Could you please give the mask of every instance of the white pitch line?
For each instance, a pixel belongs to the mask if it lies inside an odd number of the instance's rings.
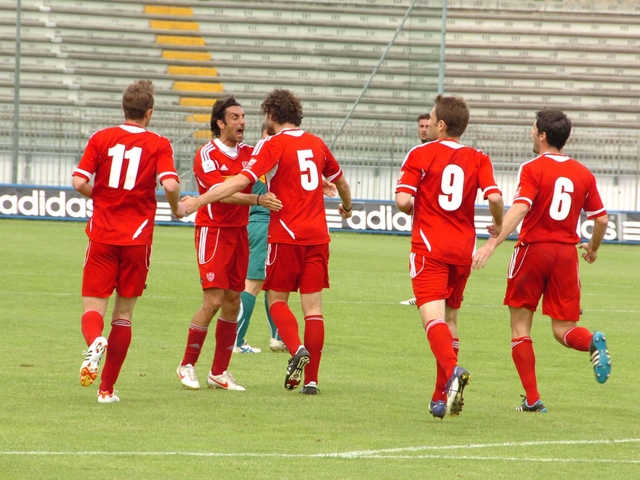
[[[623,459],[573,458],[521,457],[434,455],[386,455],[386,453],[433,450],[462,450],[484,448],[519,447],[555,445],[594,445],[632,443],[640,443],[640,438],[630,438],[628,439],[606,440],[582,440],[518,442],[510,442],[486,444],[476,444],[437,446],[424,446],[388,449],[384,450],[371,450],[344,452],[309,454],[263,453],[230,453],[208,452],[120,452],[98,451],[69,452],[25,451],[0,451],[0,455],[11,456],[141,456],[181,456],[204,457],[238,457],[261,458],[269,457],[276,458],[321,458],[374,459],[459,459],[501,461],[555,462],[566,463],[617,463],[640,464],[640,460],[631,459],[627,460]]]

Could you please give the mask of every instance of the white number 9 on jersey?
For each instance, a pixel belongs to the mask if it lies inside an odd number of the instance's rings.
[[[559,177],[555,183],[553,196],[549,210],[549,214],[552,219],[559,221],[566,219],[570,212],[572,200],[570,193],[574,192],[574,184],[569,178],[563,177]]]
[[[445,167],[442,174],[441,187],[442,194],[438,196],[438,201],[441,208],[447,211],[453,211],[459,208],[462,204],[464,180],[464,172],[460,166],[454,164],[450,164]]]
[[[301,175],[301,184],[304,189],[308,191],[312,191],[316,190],[319,184],[319,176],[316,164],[310,160],[313,156],[312,150],[301,150],[297,152],[298,159]]]

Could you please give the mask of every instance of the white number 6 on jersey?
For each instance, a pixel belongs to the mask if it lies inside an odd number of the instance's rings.
[[[574,192],[574,185],[570,179],[565,177],[559,177],[555,183],[553,196],[549,211],[551,218],[557,221],[562,221],[569,215],[571,207],[572,199],[570,193]]]
[[[310,160],[313,156],[312,150],[301,150],[297,151],[298,159],[301,175],[301,184],[304,189],[308,191],[312,191],[316,190],[319,184],[319,176],[316,164]]]

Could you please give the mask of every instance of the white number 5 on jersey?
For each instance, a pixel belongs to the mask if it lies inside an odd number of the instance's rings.
[[[301,184],[304,189],[308,191],[312,191],[316,190],[319,184],[319,176],[316,164],[310,160],[313,156],[312,150],[301,150],[297,152],[298,159],[301,175]]]

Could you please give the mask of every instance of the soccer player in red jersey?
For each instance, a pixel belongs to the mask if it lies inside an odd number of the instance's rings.
[[[540,399],[535,372],[535,356],[530,335],[534,313],[542,296],[543,314],[552,317],[552,329],[556,340],[565,346],[580,351],[589,351],[597,382],[604,383],[610,375],[611,363],[604,334],[596,331],[592,334],[587,328],[576,326],[581,313],[580,298],[579,264],[576,246],[585,250],[582,256],[589,264],[596,261],[597,253],[607,229],[608,217],[596,185],[596,179],[586,167],[563,153],[563,148],[571,132],[571,122],[561,110],[546,108],[537,113],[532,132],[534,153],[540,155],[520,166],[518,187],[511,207],[505,215],[502,232],[477,251],[474,257],[473,269],[483,268],[495,249],[522,222],[518,240],[509,265],[507,287],[504,304],[509,306],[512,332],[512,357],[526,393],[525,399],[515,410],[529,412],[546,412],[546,408]],[[582,244],[576,230],[582,209],[594,223],[591,241]]]
[[[246,187],[239,193],[224,202],[206,205],[199,209],[196,216],[195,243],[201,284],[203,291],[203,303],[192,319],[189,329],[186,350],[176,373],[184,387],[191,389],[199,389],[200,385],[196,375],[195,368],[211,322],[216,313],[221,310],[215,330],[216,345],[213,362],[207,381],[209,387],[241,391],[245,390],[227,370],[229,365],[237,333],[237,320],[240,303],[240,293],[244,290],[248,264],[249,249],[247,231],[250,205],[260,205],[270,208],[277,208],[280,204],[273,194],[256,195],[251,193],[251,187]],[[200,194],[220,188],[225,179],[237,174],[248,165],[254,148],[241,142],[244,138],[245,116],[243,109],[233,96],[229,95],[216,101],[212,108],[211,130],[215,138],[197,150],[194,161],[194,171]]]
[[[400,210],[413,216],[410,262],[410,272],[416,301],[430,346],[437,363],[436,385],[429,408],[434,417],[444,418],[445,414],[458,415],[463,405],[463,391],[469,380],[468,370],[456,365],[459,347],[457,320],[465,286],[470,273],[476,238],[474,222],[475,201],[479,188],[488,201],[493,220],[490,232],[495,234],[501,230],[503,211],[502,195],[496,184],[490,158],[482,152],[460,144],[459,137],[465,132],[469,119],[469,109],[462,98],[438,95],[432,110],[428,136],[431,141],[413,148],[404,160],[398,179],[396,191],[396,204]]]
[[[266,291],[271,314],[282,339],[292,356],[288,364],[284,388],[291,390],[297,388],[304,374],[303,394],[313,395],[318,393],[318,371],[324,343],[324,321],[322,313],[322,290],[329,287],[328,269],[329,249],[329,236],[324,205],[322,176],[334,183],[341,199],[338,209],[343,218],[350,218],[352,209],[350,189],[339,165],[323,141],[318,137],[301,130],[299,126],[303,118],[301,101],[291,91],[276,89],[267,96],[262,105],[269,137],[256,144],[251,161],[243,171],[217,188],[195,198],[184,198],[187,212],[219,200],[256,182],[259,177],[266,174],[268,189],[282,201],[282,210],[272,212],[269,225],[266,279],[262,289]],[[300,339],[297,320],[288,306],[290,292],[299,291],[305,320],[304,343]]]
[[[90,386],[97,377],[100,360],[108,345],[108,351],[97,399],[101,404],[120,401],[114,393],[114,386],[131,342],[131,320],[136,299],[142,295],[149,270],[156,203],[156,192],[157,179],[163,185],[166,197],[175,216],[182,219],[185,207],[179,203],[179,180],[174,164],[173,149],[169,140],[146,129],[152,117],[154,102],[152,81],[139,81],[129,86],[124,93],[122,104],[125,120],[122,125],[101,130],[91,136],[78,166],[73,173],[73,188],[93,201],[93,215],[87,225],[86,232],[89,238],[84,267],[82,289],[83,313],[81,322],[82,332],[89,347],[80,371],[80,384]],[[110,332],[108,340],[102,336],[105,313],[114,288],[116,292]],[[93,185],[89,182],[95,174]]]

